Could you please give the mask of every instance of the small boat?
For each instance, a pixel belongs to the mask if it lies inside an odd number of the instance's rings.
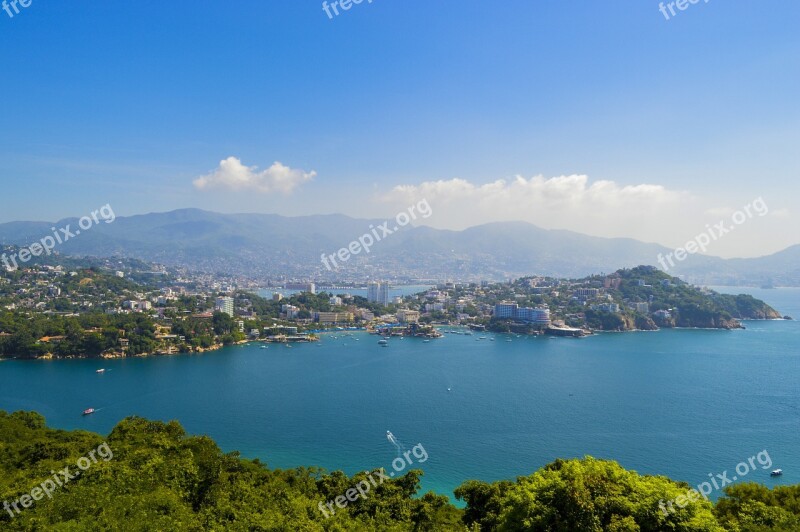
[[[424,342],[422,343],[428,343],[431,341],[427,339],[422,341]]]
[[[105,373],[106,369],[102,368],[96,370],[96,373],[99,374]]]
[[[782,469],[777,469],[772,471],[771,471],[770,475],[774,477],[781,476],[783,473]]]
[[[479,340],[485,340],[486,338],[485,336],[481,336],[480,338],[479,336]]]
[[[378,344],[382,346],[387,346],[388,344],[388,340],[385,339],[385,338],[378,341]]]
[[[268,349],[268,346],[264,345],[260,346],[260,349]]]
[[[83,416],[87,416],[92,414],[96,412],[97,411],[93,408],[89,408],[85,410],[84,410],[82,414]]]

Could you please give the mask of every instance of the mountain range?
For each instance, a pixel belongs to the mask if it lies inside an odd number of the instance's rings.
[[[641,265],[659,266],[658,257],[674,251],[661,245],[624,238],[601,238],[563,230],[547,230],[525,222],[490,223],[458,231],[436,229],[425,226],[408,226],[394,231],[374,244],[369,253],[361,252],[344,261],[336,259],[336,267],[327,268],[320,259],[323,254],[330,256],[365,234],[381,235],[376,229],[385,221],[352,218],[342,215],[321,215],[288,217],[271,214],[223,214],[194,209],[183,209],[170,212],[118,217],[111,223],[101,222],[56,247],[56,252],[71,255],[131,257],[172,266],[181,266],[204,272],[234,274],[266,279],[364,280],[380,278],[396,280],[428,279],[495,280],[531,275],[578,277]],[[725,259],[694,254],[667,272],[699,284],[800,286],[800,244],[772,255],[747,259]],[[73,233],[78,225],[78,219],[66,219],[56,222],[13,222],[0,224],[0,243],[6,246],[27,246],[53,233],[51,228],[71,226]]]

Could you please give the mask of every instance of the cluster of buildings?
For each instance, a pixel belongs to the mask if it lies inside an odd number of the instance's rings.
[[[590,310],[614,313],[620,313],[625,309],[618,303],[614,302],[613,297],[605,291],[619,289],[622,279],[617,276],[609,276],[602,280],[602,288],[579,288],[573,291],[572,299],[589,306]],[[651,304],[652,296],[649,301],[623,300],[624,307],[639,314],[647,315],[651,314]],[[660,310],[652,313],[658,319],[667,320],[671,318],[671,313],[666,310]],[[644,288],[651,287],[642,278],[634,281],[635,286]],[[671,283],[667,278],[659,282],[663,288],[668,288]]]
[[[66,277],[75,277],[78,272],[67,272],[60,266],[37,266],[20,270],[20,279],[13,284],[8,278],[0,277],[0,299],[3,303],[3,307],[8,310],[22,309],[45,310],[53,306],[53,301],[63,295],[60,285]],[[76,306],[89,306],[93,303],[82,297],[74,302]]]
[[[97,271],[85,268],[71,270],[61,265],[31,265],[14,272],[14,277],[0,275],[0,307],[10,310],[30,309],[45,314],[71,316],[100,309],[109,314],[151,312],[156,304],[166,304],[159,297],[158,291],[149,290],[121,289],[109,285]],[[125,278],[125,271],[111,271],[107,274],[117,278]]]
[[[549,308],[543,307],[534,308],[528,307],[520,307],[517,303],[509,302],[503,302],[495,304],[493,316],[496,319],[512,319],[516,321],[522,322],[544,327],[550,326],[551,321]]]
[[[152,302],[147,300],[127,300],[122,302],[122,310],[129,310],[135,312],[146,312],[152,310],[153,306]]]

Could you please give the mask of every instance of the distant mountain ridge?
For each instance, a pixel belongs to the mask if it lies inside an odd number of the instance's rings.
[[[168,212],[119,217],[111,224],[100,223],[55,249],[59,254],[130,257],[169,265],[184,266],[203,271],[243,274],[266,278],[287,277],[329,280],[380,278],[401,279],[501,279],[534,274],[577,277],[645,264],[658,266],[657,256],[673,251],[660,245],[624,238],[601,238],[564,230],[547,230],[525,222],[500,222],[481,225],[458,231],[436,229],[424,226],[403,228],[374,244],[370,253],[355,255],[331,272],[321,263],[320,256],[333,254],[384,221],[357,219],[342,215],[320,215],[289,217],[272,214],[223,214],[196,209],[182,209]],[[774,284],[780,286],[800,286],[800,244],[772,255],[750,259],[725,259],[703,256],[692,256],[668,272],[702,284]],[[26,246],[52,233],[51,227],[77,226],[78,219],[67,219],[56,222],[13,222],[0,224],[0,244]]]

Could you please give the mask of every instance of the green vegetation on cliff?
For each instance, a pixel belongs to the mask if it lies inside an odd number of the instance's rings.
[[[695,531],[780,532],[800,530],[800,485],[771,490],[756,484],[740,484],[726,489],[726,495],[715,506],[701,498],[673,512],[663,511],[658,504],[686,494],[689,486],[661,476],[642,476],[611,461],[593,459],[559,460],[526,477],[493,483],[467,481],[454,494],[467,504],[464,510],[457,509],[444,496],[429,493],[419,497],[421,470],[379,483],[363,497],[326,518],[318,507],[343,495],[365,477],[364,473],[350,477],[340,472],[327,473],[319,469],[271,470],[257,460],[242,459],[237,453],[224,454],[210,438],[188,436],[177,422],[163,423],[132,417],[121,422],[106,439],[90,432],[50,430],[40,415],[32,412],[0,413],[0,502],[16,503],[20,511],[0,510],[0,530],[251,531],[577,531]],[[56,472],[69,466],[74,475],[77,461],[105,442],[114,455],[107,460],[100,460],[48,496],[22,507],[18,502]]]
[[[780,319],[781,315],[769,305],[748,295],[727,295],[693,286],[652,267],[642,266],[631,269],[618,271],[612,276],[620,279],[619,288],[608,290],[614,297],[623,301],[635,301],[648,303],[650,315],[662,310],[672,314],[669,318],[661,319],[658,325],[664,327],[734,328],[739,326],[739,320],[748,319]]]
[[[501,302],[517,304],[521,307],[544,307],[549,309],[553,321],[571,326],[603,331],[652,330],[676,327],[697,328],[733,329],[742,327],[741,320],[754,319],[781,319],[781,315],[767,304],[748,295],[727,295],[692,285],[650,266],[640,266],[630,269],[623,269],[607,275],[598,275],[571,280],[537,277],[527,277],[512,282],[473,288],[468,294],[452,292],[451,297],[470,297],[479,303],[491,306]],[[515,324],[513,318],[497,318],[485,316],[477,320],[493,331],[523,333],[525,327],[535,328],[529,325]]]

